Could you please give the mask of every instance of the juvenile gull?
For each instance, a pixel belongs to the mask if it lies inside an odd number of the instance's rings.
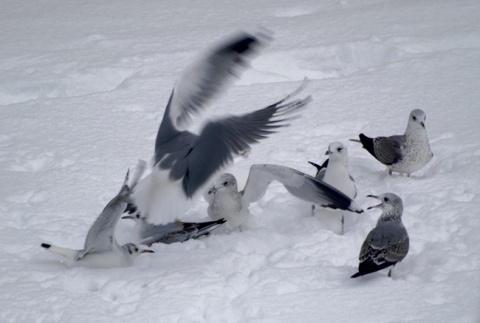
[[[432,159],[433,155],[431,151],[425,126],[426,116],[424,112],[419,109],[415,109],[410,114],[407,127],[404,135],[398,135],[387,137],[382,137],[370,138],[364,135],[363,133],[359,135],[360,140],[353,139],[352,141],[361,142],[364,148],[374,156],[378,160],[387,166],[390,175],[394,172],[402,173],[408,176],[412,173],[421,169]]]
[[[125,180],[119,193],[109,202],[90,228],[87,235],[84,247],[82,250],[69,249],[60,247],[47,243],[42,243],[41,246],[46,249],[61,256],[65,259],[67,266],[105,267],[113,267],[128,266],[132,265],[136,257],[142,253],[153,253],[153,251],[147,249],[143,249],[132,243],[128,243],[121,246],[117,243],[114,233],[117,224],[127,204],[130,200],[130,196],[145,169],[146,163],[140,160],[130,185],[128,184],[129,178],[129,173],[128,171]]]
[[[325,155],[329,156],[321,166],[312,162],[308,162],[317,168],[317,172],[315,178],[320,180],[332,186],[353,200],[357,195],[357,191],[354,180],[349,174],[348,163],[348,151],[346,146],[339,142],[334,142],[329,145]],[[342,213],[341,225],[342,223],[341,234],[344,234],[344,216]],[[312,205],[312,214],[314,210],[315,205]]]
[[[294,95],[301,91],[303,86],[281,100],[267,107],[239,116],[231,116],[216,120],[209,120],[198,135],[186,130],[190,124],[191,118],[205,108],[212,98],[218,94],[232,78],[239,75],[241,69],[245,67],[254,50],[269,40],[268,34],[260,33],[253,34],[242,33],[230,38],[188,67],[180,77],[172,92],[157,134],[152,172],[140,182],[134,196],[134,203],[142,216],[148,223],[159,224],[171,223],[188,208],[188,202],[196,198],[203,187],[223,168],[232,162],[234,157],[249,150],[251,145],[265,138],[279,128],[287,126],[290,119],[298,116],[297,111],[311,101],[310,97],[287,102]]]
[[[259,164],[251,166],[246,184],[244,190],[238,193],[237,180],[232,174],[226,173],[220,176],[213,187],[209,190],[206,199],[209,202],[208,213],[211,218],[215,220],[221,217],[228,219],[225,225],[228,229],[240,227],[250,213],[248,208],[250,204],[259,200],[264,196],[270,183],[275,180],[283,184],[286,189],[293,195],[305,201],[336,209],[348,210],[359,213],[364,211],[355,204],[352,199],[330,185],[309,175],[303,173],[297,170],[287,167],[269,164]]]
[[[212,231],[226,222],[223,218],[216,221],[212,221],[196,223],[184,222],[178,220],[172,223],[157,225],[147,223],[146,220],[141,218],[139,214],[132,205],[127,208],[129,215],[123,216],[122,219],[131,219],[135,221],[137,225],[135,230],[137,235],[137,240],[142,244],[150,246],[154,243],[160,243],[169,244],[179,242],[184,242],[190,239],[197,239],[203,236],[207,236]]]
[[[350,278],[354,278],[375,272],[388,267],[393,266],[404,259],[408,252],[409,248],[409,236],[402,222],[403,203],[400,197],[392,193],[388,193],[378,196],[371,195],[367,196],[383,201],[378,205],[370,207],[367,209],[377,208],[381,208],[383,212],[378,220],[375,228],[367,235],[366,239],[362,245],[359,257],[359,262],[358,272]],[[387,274],[390,278],[392,268]]]

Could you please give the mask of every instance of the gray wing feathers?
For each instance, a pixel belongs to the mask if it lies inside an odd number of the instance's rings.
[[[113,244],[116,243],[114,235],[115,228],[120,218],[128,203],[132,188],[136,186],[146,167],[145,161],[139,160],[130,185],[127,184],[129,180],[129,171],[128,171],[121,189],[119,193],[109,202],[90,228],[88,232],[83,251],[79,254],[78,258],[82,258],[87,252],[100,252],[112,250]]]
[[[380,137],[374,138],[373,142],[375,154],[378,160],[384,164],[391,165],[397,163],[402,157],[402,145],[404,141],[404,136],[392,136],[390,137]]]
[[[386,261],[389,262],[395,263],[400,261],[407,255],[409,247],[409,239],[407,231],[401,223],[395,222],[385,222],[380,224],[368,234],[368,235],[362,246],[359,259],[362,262],[368,259],[372,259],[375,263],[380,265]]]
[[[260,110],[241,116],[233,116],[216,121],[212,121],[207,124],[194,144],[187,146],[182,154],[183,158],[178,158],[175,163],[171,163],[172,167],[171,175],[174,180],[183,178],[183,189],[189,198],[216,172],[228,163],[232,161],[234,156],[246,150],[253,144],[273,133],[276,129],[287,125],[287,121],[293,118],[288,116],[309,103],[311,98],[307,98],[282,104],[285,99]]]
[[[241,72],[249,65],[249,60],[257,48],[268,42],[271,38],[268,34],[261,32],[252,35],[244,32],[235,36],[224,42],[215,49],[194,62],[186,68],[180,77],[174,89],[175,94],[172,99],[172,107],[170,111],[170,118],[176,128],[185,128],[190,122],[192,116],[198,113],[225,88],[227,87],[232,80],[239,77]]]
[[[329,185],[308,175],[294,169],[282,166],[265,164],[263,165],[252,165],[244,191],[242,192],[244,200],[248,203],[255,202],[264,196],[268,186],[272,181],[276,180],[283,184],[288,191],[293,195],[305,201],[310,202],[328,207],[346,209],[350,207],[352,200],[342,193]]]

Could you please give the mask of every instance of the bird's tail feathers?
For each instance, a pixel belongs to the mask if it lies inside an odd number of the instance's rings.
[[[57,246],[47,243],[42,243],[41,246],[42,247],[50,251],[51,252],[61,256],[70,262],[74,261],[74,260],[78,253],[78,250],[70,249]]]

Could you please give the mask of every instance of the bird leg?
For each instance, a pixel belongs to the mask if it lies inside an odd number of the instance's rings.
[[[312,211],[312,216],[314,216],[315,205],[313,203],[311,207]]]
[[[390,176],[394,173],[393,172],[392,169],[389,169],[388,172]]]
[[[340,235],[344,235],[344,214],[342,214],[341,223],[341,230]]]
[[[389,270],[388,275],[388,277],[391,277],[391,275],[393,267]]]

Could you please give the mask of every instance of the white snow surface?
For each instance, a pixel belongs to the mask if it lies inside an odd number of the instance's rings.
[[[378,0],[154,1],[2,0],[0,15],[0,221],[0,322],[480,322],[480,108],[480,2],[476,0]],[[297,87],[305,76],[312,80],[305,93],[313,95],[314,101],[293,124],[254,146],[249,158],[236,163],[230,170],[244,182],[250,165],[257,163],[280,164],[315,175],[307,160],[323,162],[329,142],[340,141],[349,146],[349,168],[359,190],[358,203],[365,208],[379,203],[365,195],[392,192],[402,197],[405,206],[403,220],[412,241],[408,256],[394,268],[392,279],[383,271],[353,280],[349,277],[357,271],[360,246],[380,214],[376,209],[360,215],[346,214],[346,235],[339,235],[339,214],[318,208],[312,217],[310,205],[292,197],[280,184],[273,184],[263,199],[251,207],[250,227],[242,232],[219,233],[202,240],[153,247],[156,253],[140,256],[132,267],[111,269],[67,268],[57,258],[39,246],[44,241],[72,248],[82,248],[88,229],[108,201],[119,191],[126,170],[140,158],[151,159],[156,132],[176,77],[188,63],[217,40],[238,30],[255,28],[260,25],[274,31],[275,41],[254,61],[250,70],[202,116],[243,113],[269,105]],[[371,136],[403,134],[411,109],[422,108],[427,116],[427,129],[434,157],[426,167],[409,177],[387,175],[385,168],[357,143],[347,141],[362,132]],[[206,201],[196,201],[182,220],[207,220]],[[128,242],[133,224],[122,220],[117,231],[120,242]]]

